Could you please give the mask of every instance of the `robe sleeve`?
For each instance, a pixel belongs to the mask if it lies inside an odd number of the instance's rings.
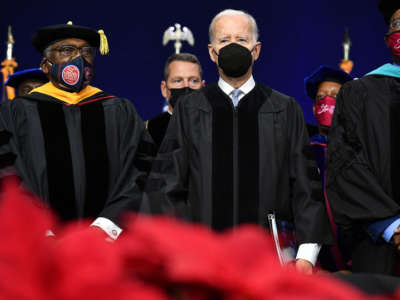
[[[312,151],[302,111],[300,107],[294,99],[291,99],[288,109],[288,133],[290,148],[289,158],[290,162],[290,183],[292,203],[292,212],[294,217],[294,221],[296,234],[296,239],[299,244],[306,243],[332,244],[333,238],[328,219],[326,208],[324,203],[320,180],[320,177],[316,163],[313,157]]]
[[[181,99],[175,107],[164,138],[152,167],[147,184],[142,208],[142,212],[157,214],[161,213],[166,214],[184,219],[187,215],[188,173],[188,157],[187,148],[188,140],[184,130],[185,126],[183,126],[185,116],[184,105],[184,99]]]
[[[18,143],[18,134],[23,137],[26,133],[22,125],[26,120],[25,111],[20,108],[20,103],[16,99],[11,101],[9,100],[1,103],[0,111],[1,115],[0,127],[4,129],[4,133],[9,133],[9,139],[0,148],[0,154],[3,155],[14,156],[14,161],[12,167],[16,173],[21,179],[24,184],[30,188],[34,185],[31,182],[29,174],[29,170],[26,168],[21,159],[21,154],[23,146]]]
[[[0,114],[0,179],[10,174],[15,174],[13,167],[16,157],[15,151],[12,150],[11,145],[11,140],[12,134],[7,126],[7,123],[4,114]],[[2,106],[0,110],[4,110],[4,104],[1,104]]]
[[[150,136],[146,130],[143,122],[130,102],[127,100],[122,103],[121,115],[118,117],[120,123],[119,126],[121,130],[118,140],[119,142],[121,170],[117,179],[113,181],[107,201],[104,208],[99,217],[107,218],[118,224],[120,223],[120,218],[122,213],[128,211],[139,211],[143,195],[145,183],[151,168],[152,161],[154,157],[155,146]]]
[[[328,139],[327,172],[327,195],[335,218],[335,222],[346,228],[357,226],[365,227],[370,223],[392,217],[400,213],[400,207],[385,190],[380,183],[368,158],[366,146],[367,144],[365,122],[376,116],[366,116],[364,105],[368,105],[367,101],[366,88],[357,80],[345,84],[340,91],[337,98],[335,111]]]

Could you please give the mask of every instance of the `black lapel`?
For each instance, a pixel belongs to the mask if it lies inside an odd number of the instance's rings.
[[[212,189],[212,228],[216,230],[222,230],[233,226],[233,173],[233,112],[230,98],[215,84],[205,87],[204,92],[212,108],[212,117],[213,121],[212,126],[212,180],[213,184]]]
[[[50,205],[58,214],[62,220],[68,220],[75,219],[77,215],[74,181],[73,177],[72,162],[69,137],[62,104],[57,103],[38,101],[37,105],[43,134],[47,169],[47,175],[49,198],[48,200]]]
[[[259,110],[266,100],[266,98],[257,84],[254,89],[240,100],[238,107],[238,127],[239,143],[238,147],[239,185],[238,223],[244,223],[255,222],[259,217],[259,129]]]
[[[85,162],[86,178],[84,216],[87,217],[97,217],[104,208],[108,193],[109,175],[109,163],[106,140],[106,132],[104,112],[103,101],[96,101],[94,102],[88,102],[80,104],[81,110],[81,120],[82,140]]]

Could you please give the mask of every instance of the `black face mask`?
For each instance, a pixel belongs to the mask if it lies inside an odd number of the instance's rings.
[[[173,89],[169,89],[171,93],[171,95],[168,101],[169,104],[174,108],[179,98],[185,95],[189,94],[195,90],[193,89],[188,87],[184,87],[184,88]]]
[[[247,48],[236,43],[232,43],[220,49],[218,56],[218,65],[223,71],[226,75],[233,78],[237,78],[242,76],[246,74],[252,64],[252,57],[251,53],[254,49],[251,51],[247,49]]]

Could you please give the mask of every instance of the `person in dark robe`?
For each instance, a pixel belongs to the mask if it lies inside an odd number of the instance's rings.
[[[318,124],[318,132],[311,137],[310,141],[313,151],[312,155],[316,160],[321,178],[320,182],[324,191],[324,198],[332,231],[335,238],[335,245],[329,247],[323,245],[318,260],[322,268],[333,272],[335,271],[344,270],[349,268],[349,261],[348,246],[345,239],[335,224],[326,194],[325,184],[326,180],[326,169],[327,137],[331,124],[336,102],[336,98],[342,85],[346,82],[352,80],[352,76],[341,70],[322,65],[304,79],[306,95],[313,101],[313,112]]]
[[[5,83],[6,87],[7,86],[13,87],[16,91],[16,96],[23,96],[27,94],[32,90],[50,81],[40,68],[33,68],[31,69],[27,69],[20,71],[14,73],[14,74],[10,75],[8,79]]]
[[[214,17],[209,28],[210,36],[209,52],[211,60],[216,63],[220,77],[218,83],[211,84],[180,99],[175,108],[165,137],[150,174],[143,203],[143,210],[169,214],[188,221],[202,223],[216,230],[228,229],[243,223],[255,223],[265,227],[268,223],[267,214],[274,213],[277,219],[294,223],[296,236],[299,246],[296,265],[299,270],[310,273],[322,243],[331,243],[332,239],[325,207],[320,194],[321,188],[317,191],[318,197],[312,197],[309,175],[318,173],[314,160],[307,160],[303,152],[310,146],[302,111],[295,100],[255,81],[252,75],[252,65],[259,57],[261,44],[258,40],[258,30],[254,18],[245,12],[229,9],[221,12]]]
[[[399,244],[400,204],[400,193],[398,188],[400,183],[400,145],[398,136],[400,115],[400,2],[395,0],[380,0],[378,6],[389,28],[385,41],[393,56],[393,63],[388,63],[369,73],[360,79],[348,82],[342,87],[337,97],[335,112],[328,138],[327,169],[327,195],[333,211],[335,222],[351,237],[352,249],[352,271],[387,274],[392,274],[397,255],[396,248]]]
[[[163,97],[168,100],[168,110],[147,121],[146,126],[158,150],[164,137],[175,105],[179,97],[201,88],[204,84],[202,77],[202,69],[199,60],[195,55],[188,53],[180,53],[171,55],[167,60],[164,69],[164,79],[161,83],[161,92]]]
[[[104,55],[108,52],[107,40],[102,30],[98,32],[90,28],[68,24],[39,28],[32,38],[33,45],[43,56],[40,66],[50,81],[1,107],[4,128],[12,134],[9,146],[17,156],[15,167],[24,186],[47,203],[56,213],[62,221],[86,218],[93,220],[92,228],[96,230],[102,229],[111,239],[116,239],[122,231],[121,214],[126,211],[138,210],[141,200],[145,181],[151,164],[152,142],[144,128],[144,124],[130,101],[110,94],[90,85],[93,75],[94,60],[97,49]]]

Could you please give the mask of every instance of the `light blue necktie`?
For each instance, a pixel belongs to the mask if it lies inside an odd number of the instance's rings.
[[[240,89],[234,89],[232,92],[232,100],[234,107],[237,107],[239,101],[239,97],[242,92]]]

